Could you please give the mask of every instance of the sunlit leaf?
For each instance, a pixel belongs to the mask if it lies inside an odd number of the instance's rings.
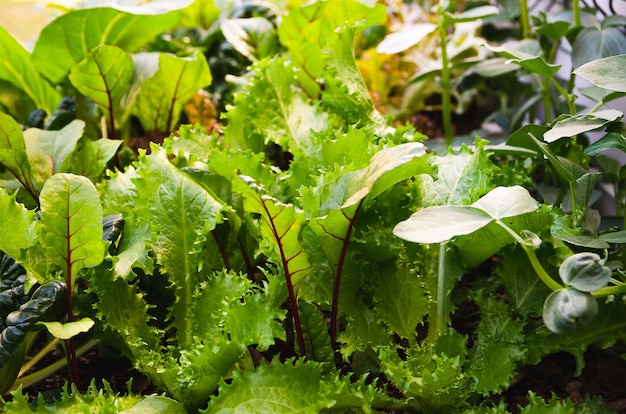
[[[115,119],[114,115],[122,95],[126,92],[126,87],[132,76],[133,61],[128,54],[118,47],[105,45],[100,45],[94,49],[80,62],[72,68],[69,78],[73,85],[83,94],[95,102],[103,111],[109,120]],[[108,133],[113,135],[115,130]]]
[[[0,113],[0,164],[5,168],[22,184],[36,201],[37,195],[35,191],[31,170],[24,137],[21,127],[12,117],[4,113]]]
[[[386,36],[378,45],[376,49],[377,52],[383,54],[393,54],[405,51],[418,43],[432,32],[438,27],[434,24],[430,23],[419,23],[407,27]]]
[[[574,73],[586,79],[600,87],[614,91],[626,92],[626,74],[623,69],[626,64],[626,53],[618,56],[613,56],[595,60],[585,64],[577,68]]]
[[[42,109],[50,115],[54,112],[61,98],[60,94],[52,87],[36,68],[38,67],[31,62],[31,57],[27,51],[11,36],[5,28],[0,27],[0,79],[8,81],[25,92],[38,108]]]
[[[33,62],[48,79],[55,83],[61,82],[67,75],[73,66],[84,59],[92,49],[101,44],[117,46],[127,52],[134,52],[139,50],[143,45],[152,40],[159,34],[169,30],[177,21],[179,13],[176,11],[164,14],[146,15],[136,15],[105,7],[74,10],[64,14],[55,19],[42,30],[35,45],[32,56]]]
[[[49,333],[56,338],[63,339],[69,339],[76,336],[81,333],[87,332],[94,326],[95,322],[89,318],[83,318],[76,321],[63,323],[57,322],[39,322],[39,324],[45,326]]]
[[[60,266],[63,271],[64,276],[70,280],[83,268],[96,266],[102,262],[104,255],[103,230],[102,225],[103,215],[99,197],[96,188],[87,178],[65,173],[55,175],[48,179],[41,193],[41,232],[40,239],[45,249],[46,256],[54,263]]]
[[[171,132],[177,123],[183,106],[198,90],[209,85],[212,79],[208,65],[204,56],[197,51],[191,58],[181,58],[166,54],[160,54],[158,60],[158,69],[155,73],[142,83],[133,112],[137,115],[145,130],[150,131]]]
[[[516,64],[529,71],[546,77],[553,77],[560,70],[561,65],[547,63],[541,56],[540,49],[538,54],[532,54],[535,49],[535,45],[534,41],[525,41],[508,43],[502,46],[494,47],[486,45],[487,48],[501,56],[507,58],[511,64]]]
[[[471,205],[457,205],[431,206],[414,213],[410,218],[396,225],[393,231],[396,236],[408,241],[427,244],[443,242],[457,236],[470,234],[484,227],[493,221],[532,212],[538,210],[538,204],[523,187],[515,186],[511,187],[498,187],[493,190]]]
[[[27,209],[22,205],[16,202],[14,194],[10,196],[4,188],[0,188],[0,251],[3,251],[15,260],[18,260],[20,256],[20,250],[28,247],[35,243],[36,237],[34,221],[35,212]]]
[[[559,121],[549,130],[543,135],[546,142],[550,143],[564,137],[572,137],[584,133],[604,128],[609,124],[621,120],[624,115],[621,111],[613,109],[599,111],[590,113],[591,114],[567,117]]]

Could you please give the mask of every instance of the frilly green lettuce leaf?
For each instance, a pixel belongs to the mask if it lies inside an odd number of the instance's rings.
[[[295,77],[295,69],[289,61],[283,58],[274,58],[261,62],[253,67],[256,75],[250,81],[248,86],[235,97],[235,106],[228,111],[228,125],[224,131],[224,138],[226,143],[240,149],[249,149],[255,152],[261,152],[270,141],[289,149],[310,146],[310,132],[325,130],[329,124],[328,114],[312,103],[303,91],[293,85]]]
[[[193,321],[186,319],[191,297],[197,278],[192,276],[198,274],[202,264],[202,258],[199,254],[208,234],[223,219],[221,214],[225,207],[223,203],[196,182],[172,165],[165,150],[157,146],[153,146],[151,155],[141,155],[137,169],[137,178],[133,178],[137,193],[143,195],[135,200],[135,208],[139,224],[148,224],[155,229],[157,239],[152,244],[151,248],[163,269],[176,281],[174,286],[181,299],[176,302],[172,310],[177,324],[181,324],[177,332],[181,344],[187,344],[190,339],[188,335]]]

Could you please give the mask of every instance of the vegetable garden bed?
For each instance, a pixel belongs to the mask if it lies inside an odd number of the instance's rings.
[[[424,5],[392,1],[224,2],[182,1],[71,8],[45,26],[30,51],[0,27],[0,385],[6,412],[34,412],[46,408],[106,412],[387,412],[458,413],[626,412],[624,341],[626,334],[626,276],[623,269],[625,174],[617,156],[626,152],[623,113],[614,106],[626,95],[626,17],[574,1],[564,11],[532,12],[525,1],[495,5],[482,2]],[[570,45],[570,70],[554,62],[558,49]],[[609,200],[618,219],[610,223],[596,206]],[[580,95],[594,102],[582,110]]]

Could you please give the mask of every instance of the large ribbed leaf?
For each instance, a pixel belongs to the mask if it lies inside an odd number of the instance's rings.
[[[104,255],[103,228],[102,226],[103,216],[102,208],[96,188],[87,178],[65,173],[53,175],[46,183],[41,194],[41,225],[40,240],[45,250],[46,255],[51,262],[61,267],[70,285],[77,272],[83,268],[96,266],[102,262]]]
[[[32,59],[41,72],[53,82],[57,83],[62,81],[74,65],[84,59],[90,51],[97,46],[103,44],[117,46],[128,52],[138,51],[143,45],[159,34],[164,32],[171,28],[177,21],[179,13],[175,11],[166,14],[142,15],[131,14],[110,8],[90,8],[71,11],[59,17],[44,28],[40,34],[33,50]]]
[[[114,120],[117,107],[122,96],[126,91],[126,87],[132,76],[133,61],[129,54],[116,46],[100,45],[94,49],[79,63],[72,68],[69,78],[73,85],[83,94],[95,102],[103,111],[109,120],[110,126],[109,137],[115,137]]]
[[[2,27],[0,27],[0,78],[13,84],[25,92],[33,101],[37,107],[44,110],[49,114],[53,113],[61,98],[59,94],[41,75],[32,62],[29,53]]]
[[[165,150],[159,147],[153,146],[151,154],[142,156],[139,163],[138,173],[139,177],[133,180],[136,185],[138,195],[135,206],[139,221],[154,226],[158,239],[151,245],[157,261],[170,276],[173,282],[178,298],[174,306],[173,311],[178,328],[177,333],[181,344],[188,344],[189,336],[193,322],[188,319],[191,294],[199,280],[195,277],[202,265],[202,258],[199,254],[207,235],[222,219],[221,212],[225,205],[203,187],[171,164]]]
[[[161,53],[158,57],[158,70],[142,84],[135,105],[135,113],[139,118],[144,128],[149,131],[158,131],[169,132],[175,127],[182,107],[197,91],[209,85],[212,80],[211,74],[205,57],[199,51],[191,57],[183,58]]]

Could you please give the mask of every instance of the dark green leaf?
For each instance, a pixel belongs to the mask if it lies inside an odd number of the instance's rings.
[[[577,36],[572,48],[571,54],[573,67],[578,68],[585,64],[601,58],[624,54],[626,53],[626,39],[623,33],[616,27],[599,28],[595,27],[585,27]]]

